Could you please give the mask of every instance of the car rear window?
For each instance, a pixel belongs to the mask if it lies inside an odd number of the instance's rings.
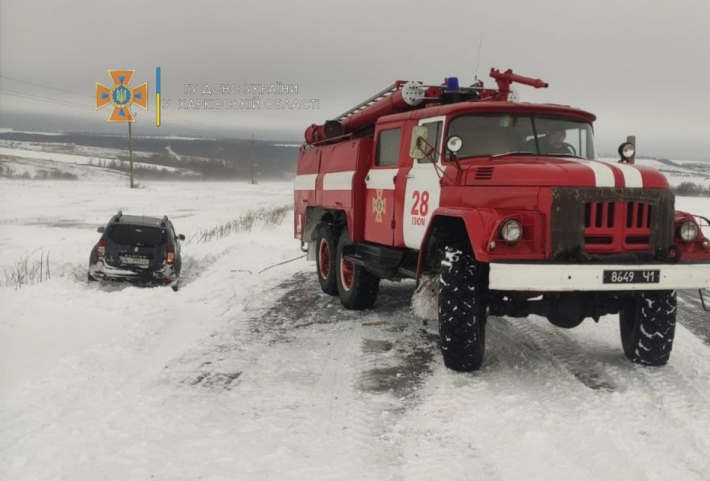
[[[122,245],[131,245],[147,247],[156,247],[167,243],[167,230],[155,227],[137,225],[117,224],[110,227],[108,234],[108,238],[113,242]]]

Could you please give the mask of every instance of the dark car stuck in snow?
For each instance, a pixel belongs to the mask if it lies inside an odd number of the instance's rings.
[[[186,238],[182,235],[176,235],[173,225],[166,215],[162,218],[157,217],[124,215],[120,210],[107,225],[96,230],[103,235],[91,251],[88,274],[88,281],[111,281],[128,282],[139,285],[170,285],[175,292],[179,289],[181,265],[180,242]]]

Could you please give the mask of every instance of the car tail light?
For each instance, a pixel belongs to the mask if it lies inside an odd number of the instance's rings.
[[[175,252],[174,247],[170,246],[169,246],[167,250],[167,256],[166,260],[167,264],[174,264],[175,258]]]
[[[107,242],[105,239],[101,239],[98,244],[97,254],[99,258],[103,258],[105,255],[105,248],[107,244]]]

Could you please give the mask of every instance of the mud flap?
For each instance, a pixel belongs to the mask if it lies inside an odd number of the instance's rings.
[[[306,261],[311,262],[316,262],[316,250],[314,247],[314,243],[308,243],[306,249],[307,254],[306,257]]]

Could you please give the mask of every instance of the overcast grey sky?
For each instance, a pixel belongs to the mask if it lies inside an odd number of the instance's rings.
[[[177,131],[250,137],[300,139],[305,127],[341,113],[399,78],[439,83],[445,76],[459,76],[463,85],[473,81],[480,35],[484,39],[477,73],[490,85],[489,71],[492,66],[549,81],[547,91],[518,86],[523,101],[565,103],[595,112],[598,143],[608,151],[630,134],[637,134],[641,153],[698,158],[710,150],[710,0],[643,1],[623,0],[555,0],[483,2],[441,0],[433,1],[232,1],[136,0],[112,1],[82,0],[62,1],[0,0],[0,116],[10,119],[12,113],[45,113],[74,123],[80,120],[101,129],[123,130],[121,125],[107,125],[108,107],[95,112],[92,99],[9,80],[18,79],[93,96],[96,81],[111,86],[108,69],[137,70],[131,86],[149,81],[151,111],[154,107],[155,67],[163,68],[162,96],[172,103],[163,113],[163,128],[154,130],[154,114],[138,109],[138,131],[151,134]],[[259,110],[178,110],[178,100],[206,98],[198,94],[185,96],[183,84],[235,84],[279,82],[298,85],[298,95],[262,95]],[[264,107],[266,98],[319,99],[319,110],[277,110]],[[9,93],[48,97],[86,106],[61,106],[14,95]]]

